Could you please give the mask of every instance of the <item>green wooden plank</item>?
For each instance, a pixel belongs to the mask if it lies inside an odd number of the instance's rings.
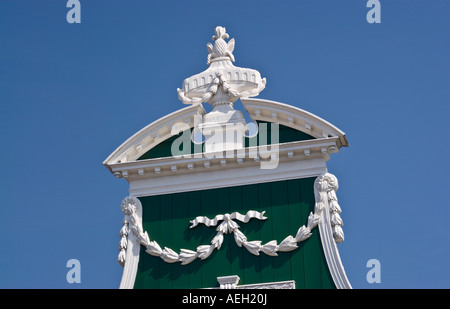
[[[262,244],[265,244],[270,241],[275,240],[279,241],[274,237],[273,232],[274,227],[273,222],[274,222],[272,214],[271,199],[271,183],[263,183],[259,185],[259,211],[265,211],[265,215],[267,218],[261,225],[260,235],[261,235]],[[274,282],[274,275],[273,264],[275,257],[264,254],[266,253],[261,253],[261,282]]]
[[[161,216],[160,223],[161,221],[160,229],[161,241],[157,241],[160,245],[163,250],[165,246],[173,250],[173,236],[172,205],[172,195],[168,194],[169,195],[161,195]],[[169,263],[165,263],[161,258],[160,269],[160,288],[167,289],[173,287],[173,265]]]
[[[305,288],[317,289],[322,287],[321,262],[322,262],[319,257],[319,253],[321,249],[320,240],[319,236],[318,229],[315,229],[310,238],[306,241],[304,245],[305,251],[304,258],[305,256]]]
[[[231,274],[236,275],[240,277],[240,284],[245,284],[244,266],[244,262],[243,255],[245,249],[237,246],[233,238],[233,242],[230,245],[230,258]],[[237,211],[241,212],[243,211],[242,200],[242,186],[237,186],[229,188],[230,204],[230,213]]]
[[[244,249],[244,259],[245,279],[247,284],[257,283],[261,282],[261,256],[255,256],[246,249]],[[246,214],[248,210],[259,210],[259,189],[257,184],[244,186],[242,189],[242,207],[243,211],[242,214]],[[261,226],[261,221],[256,219],[252,219],[247,223],[238,222],[240,229],[246,236],[248,241],[257,241],[261,240],[261,236],[260,232]]]
[[[224,241],[221,248],[218,252],[215,257],[215,262],[220,268],[220,273],[217,273],[217,276],[222,276],[233,275],[231,272],[231,266],[229,262],[231,257],[231,247],[236,246],[235,244],[233,235],[227,234],[224,237]],[[230,203],[229,188],[222,188],[217,190],[217,214],[231,213],[230,208]],[[216,285],[218,286],[217,280]]]
[[[336,287],[333,280],[331,276],[331,274],[328,268],[325,257],[322,250],[321,259],[322,263],[321,264],[321,275],[322,287],[320,288],[329,289],[335,289]]]
[[[141,245],[138,269],[136,279],[141,282],[141,287],[135,287],[138,288],[159,288],[160,268],[160,259],[150,255],[145,252],[145,248]],[[143,230],[147,232],[151,240],[160,238],[160,196],[151,196],[149,197],[144,197],[140,198],[143,208]]]
[[[216,248],[210,256],[210,257],[203,261],[202,272],[202,287],[212,287],[217,285],[217,275],[218,269],[214,259],[218,252]],[[217,213],[217,190],[205,190],[201,192],[202,208],[202,213],[209,218],[213,218]],[[216,234],[216,230],[210,226],[209,230],[210,240],[211,240]],[[210,244],[210,241],[206,244]]]
[[[300,179],[296,179],[288,182],[288,190],[289,212],[289,222],[291,234],[294,238],[298,230],[302,225],[306,225],[306,219],[302,214],[301,192],[300,187],[301,181]],[[292,275],[292,279],[295,280],[297,289],[303,289],[305,286],[304,275],[304,271],[303,242],[298,243],[299,248],[292,252],[291,259]]]
[[[287,181],[272,182],[271,184],[272,216],[274,224],[274,236],[278,241],[279,245],[286,237],[290,235],[289,219],[289,207],[287,195]],[[291,276],[290,254],[285,252],[278,252],[278,257],[274,261],[274,281],[280,281],[289,280]]]
[[[305,273],[305,288],[321,288],[322,284],[321,271],[321,264],[320,253],[322,249],[318,228],[318,226],[312,230],[312,236],[304,242],[304,251]],[[310,212],[314,212],[315,201],[313,187],[314,189],[314,178],[306,178],[301,183],[302,202],[305,204],[304,207],[303,215],[307,218]]]
[[[173,244],[172,248],[175,252],[180,253],[180,249],[191,249],[189,238],[189,204],[186,193],[178,193],[172,195],[172,202]],[[189,272],[187,272],[188,268],[180,263],[173,263],[173,288],[180,289],[185,288],[189,288]]]
[[[203,261],[197,259],[190,264],[186,266],[187,271],[189,271],[190,277],[189,288],[202,288],[202,283],[201,270],[203,265]],[[196,248],[200,245],[209,244],[210,240],[211,240],[210,235],[205,235],[205,233],[201,233],[202,229],[206,230],[204,226],[198,226],[189,230],[190,249],[196,252]],[[198,216],[203,215],[202,210],[201,191],[194,191],[192,192],[188,192],[189,214],[189,220],[193,220]]]

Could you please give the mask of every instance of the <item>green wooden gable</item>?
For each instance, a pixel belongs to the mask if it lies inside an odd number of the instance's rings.
[[[189,229],[190,221],[198,216],[213,217],[218,214],[236,212],[245,213],[249,210],[265,211],[267,217],[265,221],[251,220],[247,223],[238,223],[242,232],[251,240],[260,240],[264,243],[274,240],[280,242],[288,235],[295,234],[300,226],[306,224],[309,213],[314,211],[315,199],[313,189],[315,177],[264,183],[143,197],[139,198],[143,208],[143,227],[153,240],[178,252],[182,248],[194,250],[200,245],[209,244],[215,233],[215,227],[198,226],[194,229]],[[140,258],[134,288],[205,288],[218,286],[217,276],[237,275],[241,278],[239,284],[250,284],[294,280],[297,288],[335,288],[323,252],[318,229],[314,229],[312,236],[306,241],[299,244],[299,248],[291,252],[280,252],[276,257],[263,254],[256,256],[236,244],[232,235],[225,234],[224,242],[220,250],[215,250],[207,260],[198,259],[188,265],[170,264],[145,252],[145,248],[141,247]],[[167,157],[171,156],[171,145],[182,133],[167,139],[141,156],[139,160]],[[314,139],[311,135],[279,124],[279,143],[283,143]],[[259,127],[266,130],[267,143],[255,137],[257,145],[270,144],[271,128],[270,123],[261,121],[257,124],[267,124]],[[246,138],[246,147],[250,144],[250,139]]]
[[[238,211],[244,213],[250,209],[266,212],[267,221],[250,220],[247,224],[239,222],[240,230],[251,240],[260,240],[264,243],[273,240],[281,241],[288,235],[295,235],[299,227],[305,224],[309,213],[314,211],[314,198],[313,187],[315,178],[305,178],[284,181],[223,188],[146,197],[139,198],[143,207],[143,227],[155,241],[176,251],[186,247],[194,250],[198,245],[209,244],[216,232],[214,227],[198,226],[194,229],[189,228],[189,221],[199,215],[213,217],[217,214]],[[238,275],[241,279],[239,284],[248,284],[294,280],[296,288],[335,288],[323,252],[318,229],[314,229],[313,234],[309,239],[299,244],[299,248],[290,252],[281,252],[276,256],[261,255],[255,256],[242,247],[237,246],[232,235],[226,233],[222,247],[205,260],[198,259],[188,265],[182,265],[178,263],[168,264],[161,259],[147,254],[142,246],[134,288],[199,288],[218,287],[217,276]]]

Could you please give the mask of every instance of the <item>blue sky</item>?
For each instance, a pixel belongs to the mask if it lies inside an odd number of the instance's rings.
[[[206,69],[207,45],[219,24],[236,40],[235,57],[237,66],[258,69],[267,80],[267,87],[258,97],[293,105],[313,113],[334,124],[346,133],[350,146],[331,156],[327,169],[341,181],[338,193],[346,239],[338,246],[347,275],[354,288],[450,288],[450,208],[448,203],[450,143],[446,141],[450,128],[450,18],[450,1],[381,1],[381,24],[368,24],[366,1],[293,1],[255,0],[218,2],[206,1],[151,1],[81,0],[81,25],[66,22],[66,1],[23,1],[1,0],[0,5],[0,107],[2,179],[1,196],[0,288],[118,288],[123,268],[116,261],[122,217],[120,202],[128,194],[126,180],[115,178],[102,164],[103,160],[126,139],[149,123],[184,106],[178,99],[176,91],[183,79]],[[381,284],[369,284],[366,280],[368,259],[378,259],[381,264]],[[68,284],[66,262],[74,258],[81,262],[81,284]]]

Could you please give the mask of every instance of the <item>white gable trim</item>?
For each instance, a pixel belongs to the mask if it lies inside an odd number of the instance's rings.
[[[104,165],[108,167],[112,164],[135,161],[149,150],[168,138],[172,137],[171,130],[174,124],[179,123],[186,123],[191,129],[194,125],[194,116],[203,116],[206,112],[200,103],[199,104],[186,107],[163,117],[151,123],[133,135],[115,150],[103,163]]]
[[[313,114],[299,108],[286,104],[274,101],[255,98],[241,98],[244,107],[249,114],[252,120],[257,121],[275,122],[280,124],[303,132],[316,138],[331,137],[339,137],[339,147],[343,146],[347,148],[348,142],[345,133],[333,125],[321,118]]]

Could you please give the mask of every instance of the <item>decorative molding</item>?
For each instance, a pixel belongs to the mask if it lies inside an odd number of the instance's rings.
[[[233,276],[227,276],[217,277],[217,280],[221,289],[236,289],[238,283],[240,279],[240,277],[236,275],[231,275]]]
[[[129,193],[134,196],[148,196],[218,188],[277,181],[301,178],[316,177],[326,171],[326,163],[322,155],[318,156],[312,155],[310,160],[297,160],[297,158],[281,157],[278,167],[272,170],[268,169],[261,169],[259,160],[252,159],[249,160],[244,158],[243,163],[239,165],[237,161],[227,160],[226,166],[220,165],[220,159],[216,160],[202,161],[193,161],[189,163],[179,161],[177,172],[172,173],[165,167],[158,168],[158,174],[148,172],[143,176],[135,175],[133,171],[130,171],[130,175],[127,180],[130,184]]]
[[[240,290],[251,289],[255,289],[259,290],[266,289],[295,289],[295,282],[294,280],[274,282],[258,283],[252,284],[238,285],[240,278],[236,274],[231,276],[217,277],[217,281],[219,282],[219,289],[224,290],[232,290],[236,289]],[[216,287],[212,289],[217,289]]]
[[[231,276],[216,277],[219,283],[219,289],[295,289],[295,280],[277,282],[263,283],[252,284],[242,285],[238,285],[240,278],[236,274]],[[218,288],[213,288],[216,289]]]
[[[274,282],[268,283],[250,284],[246,285],[236,286],[236,289],[295,289],[295,282],[296,281],[292,280],[290,281]]]

